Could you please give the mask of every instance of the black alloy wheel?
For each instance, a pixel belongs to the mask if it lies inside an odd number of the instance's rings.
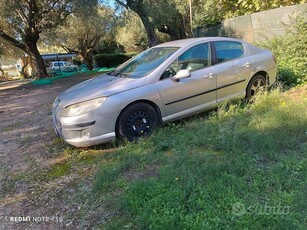
[[[150,136],[160,123],[157,113],[153,107],[148,104],[144,103],[137,103],[133,104],[124,110],[120,116],[117,126],[117,134],[121,139],[125,138],[131,141],[135,141],[142,137],[146,137]]]

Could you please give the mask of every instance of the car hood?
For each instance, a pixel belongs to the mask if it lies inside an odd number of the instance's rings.
[[[82,82],[68,89],[59,95],[57,99],[60,99],[60,107],[66,107],[73,104],[93,99],[100,97],[109,96],[115,94],[135,88],[143,86],[146,83],[145,78],[136,79],[116,77],[107,75],[102,75],[92,79]]]

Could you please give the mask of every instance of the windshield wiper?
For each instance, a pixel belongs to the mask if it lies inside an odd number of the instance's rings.
[[[119,72],[113,71],[112,72],[108,72],[107,75],[111,76],[124,78],[128,76],[128,74],[123,74]]]

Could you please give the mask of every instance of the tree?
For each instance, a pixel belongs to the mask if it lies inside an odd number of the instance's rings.
[[[115,20],[113,16],[114,14],[113,10],[107,7],[103,6],[97,6],[91,5],[91,9],[86,9],[86,11],[68,15],[67,22],[54,31],[52,35],[48,35],[50,42],[56,45],[60,45],[64,50],[81,55],[88,69],[91,70],[93,69],[93,61],[92,57],[96,46],[103,36],[104,36],[111,30]]]
[[[155,27],[151,20],[151,19],[148,13],[148,6],[146,9],[145,0],[125,0],[127,1],[121,0],[115,0],[115,2],[116,2],[127,9],[129,9],[135,12],[140,18],[145,28],[148,40],[149,45],[150,47],[153,46],[157,45],[159,42],[157,38],[157,36],[155,32]]]
[[[194,21],[196,28],[197,26],[212,25],[217,24],[226,19],[238,16],[245,15],[267,10],[284,6],[287,6],[295,4],[304,3],[306,0],[193,0]]]
[[[297,4],[301,3],[305,3],[305,0],[222,0],[221,5],[222,5],[224,9],[222,9],[226,12],[225,17],[228,18],[243,15],[251,14],[257,12],[268,10],[275,8]]]
[[[148,38],[149,46],[153,46],[159,43],[155,29],[156,29],[160,32],[168,34],[172,40],[186,38],[187,35],[184,20],[184,15],[181,14],[177,7],[177,5],[180,0],[162,0],[158,1],[154,0],[125,0],[127,1],[119,0],[114,0],[119,4],[127,9],[134,11],[140,18],[145,28]]]
[[[123,14],[118,23],[116,30],[115,38],[118,43],[124,46],[126,51],[140,51],[147,48],[148,44],[147,35],[146,36],[146,31],[140,19],[136,13],[130,10],[126,10]]]
[[[169,35],[172,40],[176,40],[186,38],[187,34],[188,28],[185,28],[184,17],[187,15],[182,15],[180,11],[176,8],[183,3],[178,1],[172,0],[160,0],[159,2],[155,0],[148,0],[144,3],[146,6],[147,12],[152,20],[154,25],[158,30],[158,31]],[[185,5],[187,5],[186,3],[185,1]]]
[[[191,29],[193,25],[191,25],[191,21],[194,19],[191,20],[190,15],[191,17],[191,12],[193,15],[193,12],[190,11],[190,3],[193,3],[198,0],[170,0],[173,1],[176,7],[176,10],[180,13],[182,22],[181,22],[185,32],[187,36],[192,36],[192,32]]]
[[[71,13],[73,5],[72,4],[73,0],[0,0],[0,37],[8,42],[12,45],[24,51],[30,58],[37,78],[44,78],[48,76],[44,62],[38,50],[37,45],[40,38],[40,34],[44,31],[52,29],[64,22],[67,16]]]

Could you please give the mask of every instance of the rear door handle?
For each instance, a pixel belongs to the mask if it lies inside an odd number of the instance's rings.
[[[210,79],[215,75],[212,73],[210,73],[202,77],[205,79],[206,78],[210,78]]]
[[[246,68],[250,67],[250,63],[248,62],[247,62],[243,64],[243,67],[247,67]]]

